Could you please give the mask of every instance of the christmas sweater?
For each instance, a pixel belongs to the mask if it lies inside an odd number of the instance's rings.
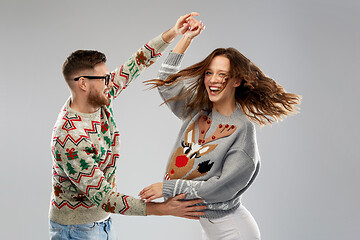
[[[51,196],[49,215],[50,220],[64,225],[92,223],[108,217],[110,213],[115,213],[127,215],[146,215],[146,206],[142,200],[117,192],[115,182],[117,165],[119,157],[119,132],[114,121],[112,108],[113,100],[145,69],[157,60],[168,45],[160,35],[139,49],[128,61],[111,73],[113,80],[113,86],[109,93],[110,103],[93,113],[80,113],[70,108],[70,97],[63,107],[54,126],[51,145],[52,158],[53,162],[52,175],[53,190]]]
[[[202,198],[206,207],[204,218],[219,218],[235,211],[241,205],[241,196],[254,180],[258,173],[260,165],[260,160],[256,138],[255,126],[241,110],[239,105],[230,116],[225,116],[214,110],[209,113],[203,111],[196,113],[184,113],[184,109],[187,99],[167,102],[168,106],[177,117],[181,119],[183,123],[178,135],[167,166],[163,186],[163,197],[168,198],[185,192],[187,199]],[[183,55],[171,53],[162,65],[159,71],[158,79],[164,79],[171,74],[177,72]],[[181,95],[186,85],[186,80],[182,80],[170,86],[162,86],[157,88],[164,101],[172,97]]]

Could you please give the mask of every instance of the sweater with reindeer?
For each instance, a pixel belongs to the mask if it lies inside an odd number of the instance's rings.
[[[146,206],[143,201],[117,192],[115,183],[116,169],[119,158],[119,133],[113,117],[113,100],[145,69],[157,60],[168,45],[160,35],[139,49],[127,62],[111,73],[113,81],[113,86],[109,92],[110,103],[100,108],[94,113],[80,113],[70,108],[70,99],[66,102],[59,115],[54,127],[51,145],[53,159],[52,178],[53,188],[49,213],[49,219],[63,225],[84,224],[106,219],[112,213],[128,215],[146,215]]]
[[[204,112],[184,114],[184,107],[187,99],[167,102],[168,106],[176,116],[183,120],[183,124],[180,130],[170,157],[166,170],[163,187],[163,194],[165,198],[173,197],[178,194],[185,193],[187,199],[202,198],[206,207],[204,218],[219,218],[235,211],[241,205],[241,196],[252,183],[257,175],[260,167],[260,159],[257,145],[255,127],[239,107],[229,116],[224,116],[213,109],[209,114]],[[158,79],[164,79],[171,74],[177,72],[183,55],[171,52],[160,68]],[[181,95],[186,85],[186,81],[182,80],[170,86],[162,86],[158,88],[160,94],[165,101],[172,97]]]

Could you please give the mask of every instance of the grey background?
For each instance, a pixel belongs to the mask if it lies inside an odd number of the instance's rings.
[[[61,65],[69,53],[77,49],[97,49],[107,54],[109,70],[119,66],[136,50],[149,40],[172,26],[179,16],[191,11],[198,11],[207,28],[192,44],[183,62],[184,67],[201,60],[216,47],[236,47],[288,91],[303,95],[301,113],[271,127],[258,128],[258,140],[263,166],[256,181],[244,196],[244,204],[257,220],[264,240],[340,239],[358,239],[360,217],[359,204],[359,125],[359,84],[360,49],[359,44],[360,2],[353,0],[303,0],[167,1],[37,1],[1,0],[0,9],[1,124],[2,128],[1,147],[0,189],[1,239],[48,239],[48,210],[51,187],[51,170],[50,137],[57,115],[69,94],[61,73]],[[119,98],[114,110],[121,136],[121,155],[117,181],[119,191],[135,196],[144,186],[161,181],[166,162],[181,122],[175,118],[165,106],[159,107],[161,100],[156,91],[147,91],[142,81],[156,77],[161,59],[138,78]],[[199,222],[171,217],[132,217],[115,215],[114,226],[120,239],[200,239]]]

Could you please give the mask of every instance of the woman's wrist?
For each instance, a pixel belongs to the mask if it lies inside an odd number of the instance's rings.
[[[184,54],[191,43],[193,39],[193,38],[190,37],[185,35],[183,35],[181,39],[180,39],[178,43],[172,51],[172,52],[180,54]]]

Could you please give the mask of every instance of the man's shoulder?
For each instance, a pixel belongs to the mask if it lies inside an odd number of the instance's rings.
[[[69,111],[64,107],[59,114],[53,130],[53,140],[60,143],[63,145],[69,141],[76,143],[80,142],[84,138],[88,138],[88,135],[85,130],[88,126],[87,121],[84,121],[81,116],[75,113],[76,112]],[[95,132],[96,130],[95,126],[91,127],[87,130]]]

